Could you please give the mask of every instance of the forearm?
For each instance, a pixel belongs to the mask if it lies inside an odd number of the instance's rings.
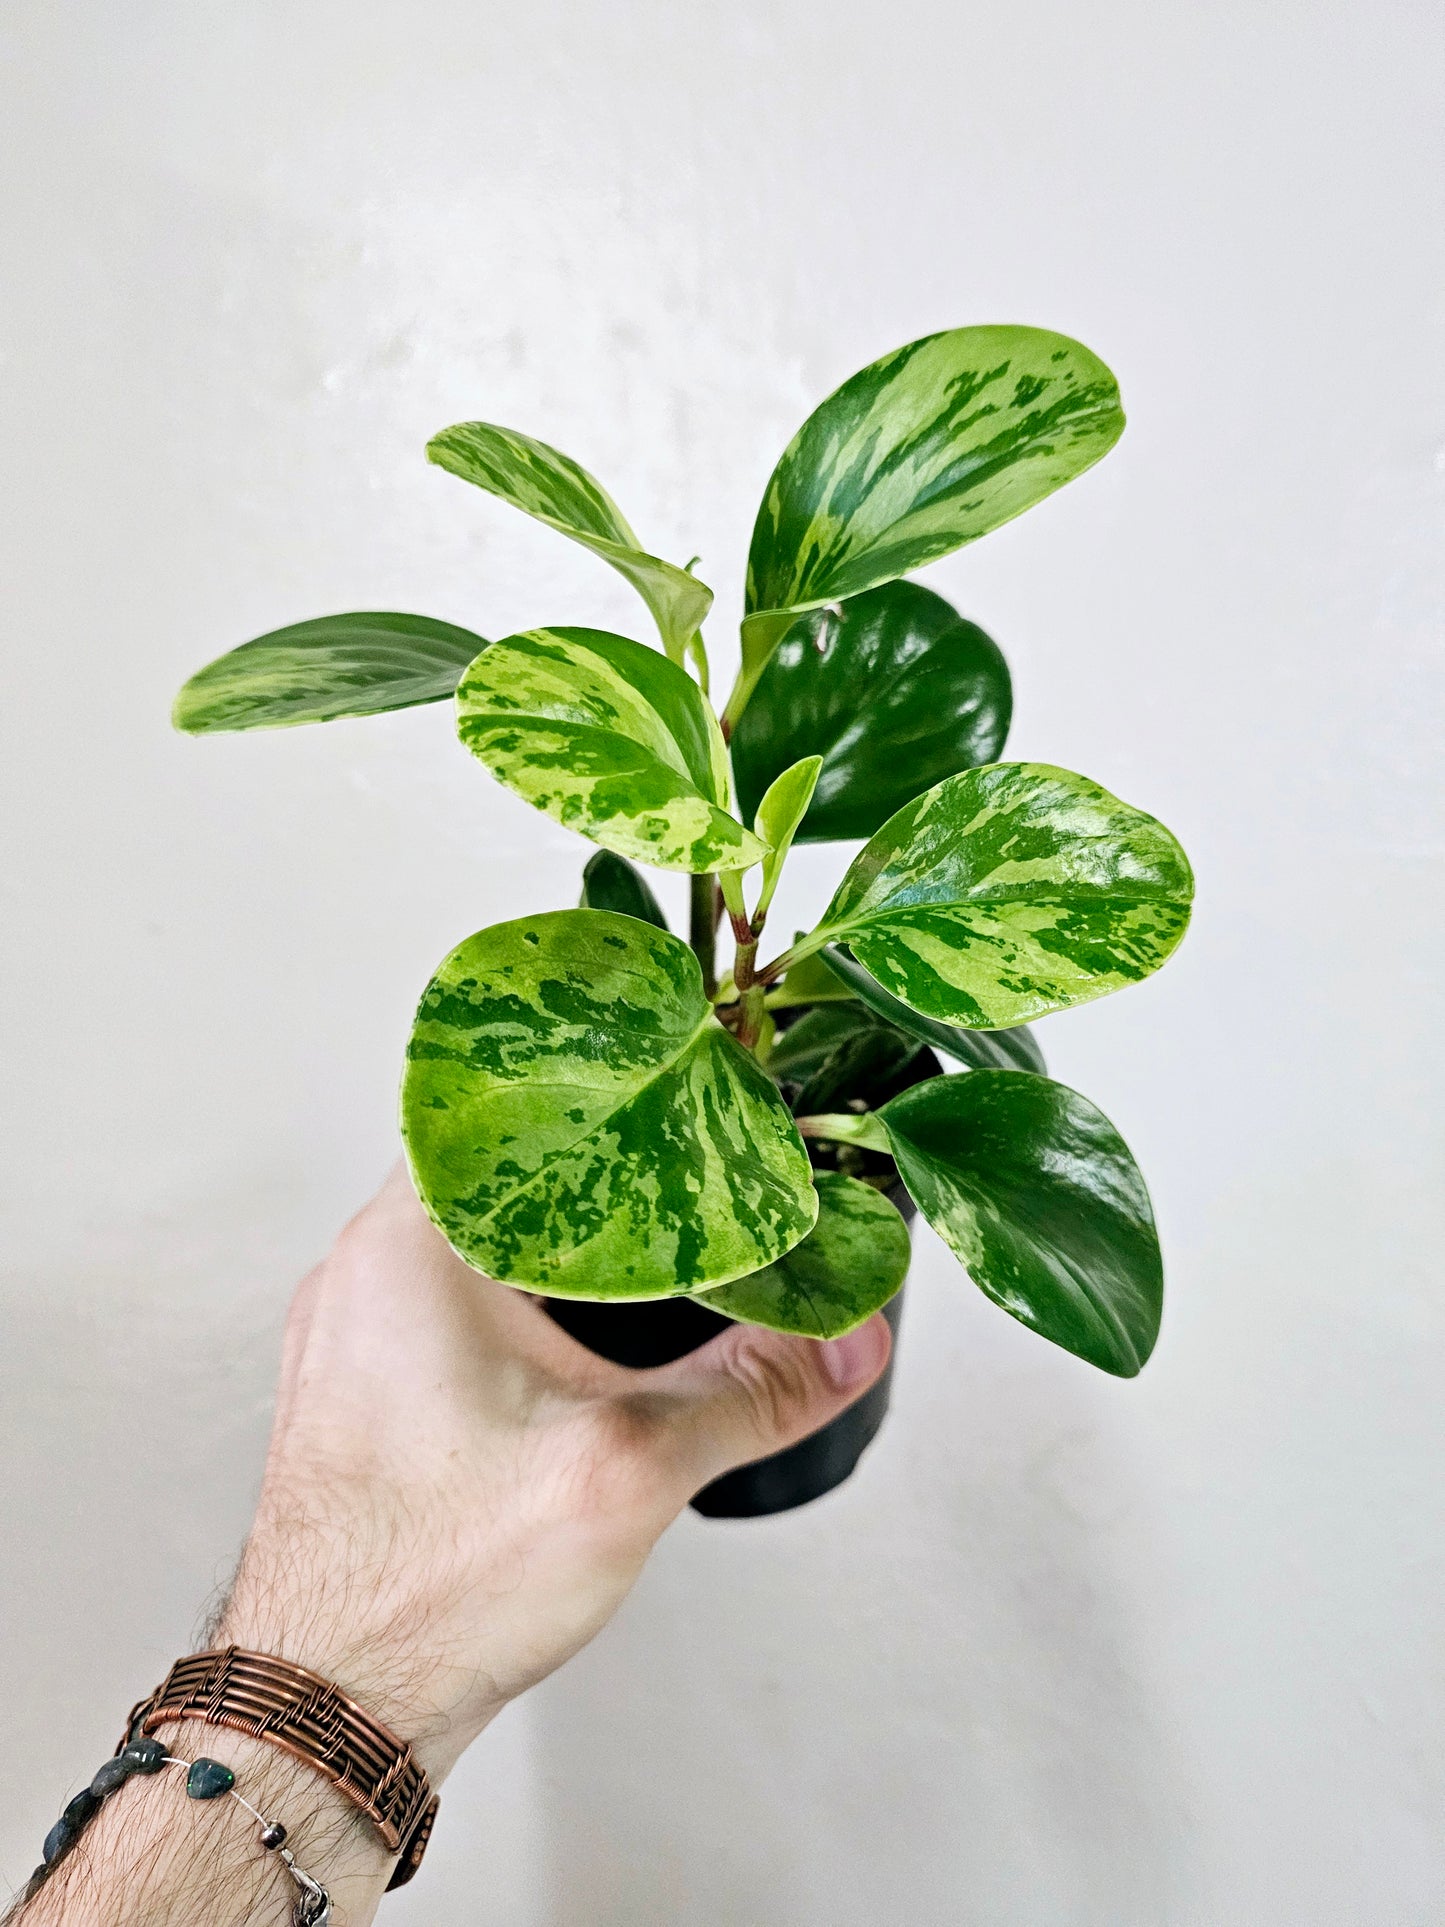
[[[276,1417],[260,1504],[230,1602],[212,1641],[290,1662],[332,1684],[399,1745],[435,1788],[496,1712],[584,1645],[617,1607],[659,1534],[695,1490],[730,1467],[780,1450],[835,1417],[884,1367],[889,1335],[881,1318],[829,1346],[737,1325],[685,1360],[647,1372],[626,1371],[582,1351],[532,1298],[481,1279],[445,1247],[399,1172],[297,1293],[288,1326]],[[298,1891],[255,1820],[230,1795],[195,1801],[178,1767],[116,1787],[13,1921],[29,1927],[292,1927]],[[333,1927],[370,1922],[397,1862],[373,1824],[324,1775],[269,1742],[194,1718],[157,1733],[179,1760],[215,1759],[235,1772],[235,1793],[286,1831],[285,1850],[331,1894]]]
[[[230,1795],[200,1801],[189,1796],[183,1766],[133,1776],[112,1794],[32,1897],[7,1918],[7,1927],[195,1927],[290,1927],[301,1891],[277,1851],[267,1849],[257,1820]],[[356,1557],[340,1559],[316,1517],[280,1532],[267,1523],[248,1547],[234,1594],[207,1644],[284,1656],[334,1682],[394,1731],[414,1739],[435,1787],[463,1742],[427,1691],[440,1656],[430,1649],[425,1628]],[[330,1896],[335,1927],[370,1922],[396,1863],[370,1820],[315,1767],[295,1759],[275,1743],[192,1718],[162,1725],[153,1734],[172,1758],[187,1763],[203,1757],[232,1769],[236,1794],[285,1833],[284,1847]]]
[[[14,1927],[208,1927],[290,1927],[299,1891],[276,1854],[264,1850],[255,1821],[230,1797],[200,1802],[187,1797],[184,1771],[169,1766],[154,1776],[135,1776],[107,1799],[78,1842],[34,1895],[9,1917]],[[264,1741],[190,1721],[161,1729],[157,1736],[179,1759],[214,1758],[234,1770],[237,1790],[261,1813],[287,1827],[287,1845],[302,1868],[320,1878],[332,1896],[335,1927],[358,1927],[372,1919],[393,1865],[366,1819],[318,1774]]]

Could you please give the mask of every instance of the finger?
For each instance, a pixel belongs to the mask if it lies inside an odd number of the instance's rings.
[[[881,1374],[890,1355],[891,1331],[880,1313],[845,1337],[821,1342],[738,1323],[677,1363],[647,1374],[651,1390],[667,1398],[666,1436],[698,1487],[734,1467],[779,1451],[820,1429],[856,1401]]]

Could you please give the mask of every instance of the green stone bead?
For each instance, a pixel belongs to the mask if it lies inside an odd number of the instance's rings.
[[[82,1831],[99,1809],[102,1800],[88,1787],[73,1797],[62,1812],[62,1820],[77,1832]]]
[[[208,1758],[200,1758],[191,1765],[187,1774],[186,1791],[191,1798],[199,1800],[211,1800],[229,1793],[235,1784],[235,1773],[222,1763]]]
[[[123,1750],[121,1757],[132,1762],[136,1772],[147,1775],[158,1773],[163,1766],[168,1753],[163,1743],[151,1737],[141,1737],[130,1740]]]
[[[68,1823],[62,1818],[56,1822],[47,1835],[43,1845],[43,1861],[47,1869],[72,1848],[79,1836],[79,1830]]]
[[[95,1774],[90,1784],[90,1792],[101,1799],[109,1796],[137,1771],[136,1765],[122,1754],[105,1761]]]

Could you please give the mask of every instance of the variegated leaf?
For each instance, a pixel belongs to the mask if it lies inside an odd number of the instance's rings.
[[[666,917],[645,877],[624,858],[609,850],[599,849],[584,867],[580,907],[626,914],[664,930],[668,928]]]
[[[1023,326],[983,326],[948,331],[915,341],[861,370],[816,409],[786,450],[764,494],[749,552],[743,676],[728,709],[734,720],[796,611],[855,595],[912,571],[1005,523],[1101,459],[1122,432],[1124,420],[1114,376],[1091,351],[1066,336]]]
[[[556,819],[617,853],[658,867],[700,873],[721,868],[745,868],[759,861],[766,849],[726,808],[729,781],[726,752],[716,719],[702,693],[687,674],[653,649],[603,631],[570,627],[529,631],[496,643],[473,664],[457,691],[458,732],[462,742],[509,788]]]
[[[838,1337],[862,1324],[892,1298],[904,1281],[911,1255],[908,1229],[894,1205],[875,1188],[836,1172],[815,1172],[819,1206],[817,1223],[807,1237],[768,1267],[698,1297],[701,1303],[736,1320],[823,1340]]]
[[[1075,773],[1041,764],[997,764],[948,778],[889,819],[855,860],[805,947],[844,941],[883,988],[919,1013],[972,1029],[999,1030],[1106,994],[1142,979],[1165,962],[1185,933],[1192,896],[1192,874],[1182,849],[1164,826]]]
[[[805,963],[819,962],[865,1006],[920,1042],[944,1053],[971,1069],[1013,1069],[1044,1073],[1045,1060],[1033,1031],[1027,1026],[996,1030],[966,1029],[918,1013],[885,990],[845,949],[834,946],[816,954]]]
[[[680,664],[689,641],[709,612],[713,592],[689,573],[644,551],[614,501],[586,470],[553,447],[518,432],[480,421],[445,428],[428,443],[427,456],[435,464],[496,496],[590,549],[630,581],[652,612],[670,659]]]
[[[773,656],[733,733],[730,746],[741,812],[746,818],[767,785],[798,756],[818,754],[823,761],[810,807],[797,834],[801,842],[868,837],[893,813],[935,783],[965,768],[996,760],[1005,744],[1012,708],[1011,678],[1001,653],[981,628],[964,620],[946,600],[915,583],[895,580],[829,609],[815,611],[798,620]]]
[[[488,645],[484,639],[460,627],[428,617],[388,612],[356,612],[309,620],[268,633],[221,656],[191,677],[176,696],[171,718],[178,729],[194,734],[281,727],[373,714],[444,699],[453,693],[465,667]]]
[[[983,1071],[972,1075],[929,1080],[892,1099],[879,1114],[904,1183],[923,1215],[962,1260],[974,1281],[994,1302],[1041,1335],[1108,1372],[1132,1377],[1147,1360],[1158,1334],[1162,1303],[1162,1263],[1148,1191],[1129,1150],[1109,1120],[1083,1096],[1046,1078],[1009,1071]]]
[[[723,1284],[777,1260],[812,1229],[817,1207],[807,1156],[775,1085],[719,1024],[708,1005],[697,960],[684,942],[626,915],[577,909],[521,918],[473,935],[447,958],[424,994],[410,1041],[402,1098],[403,1133],[416,1188],[429,1214],[464,1260],[495,1278],[549,1295],[597,1299],[663,1297]]]

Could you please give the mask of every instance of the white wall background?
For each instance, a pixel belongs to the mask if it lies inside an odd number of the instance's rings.
[[[1099,1377],[994,1312],[922,1238],[890,1427],[852,1486],[805,1515],[731,1527],[684,1519],[605,1637],[493,1731],[455,1779],[426,1877],[385,1918],[499,1927],[1344,1927],[1422,1927],[1445,1919],[1441,1802],[1440,644],[1445,443],[1442,21],[1430,0],[1299,0],[667,5],[9,0],[0,10],[5,812],[0,1490],[0,1880],[22,1879],[51,1815],[189,1635],[248,1518],[287,1289],[389,1163],[398,1059],[415,994],[453,940],[495,917],[571,901],[585,848],[496,789],[450,739],[446,711],[195,744],[168,732],[172,689],[200,661],[269,626],[342,607],[418,608],[498,635],[541,620],[637,624],[641,608],[602,566],[422,462],[428,432],[475,414],[533,429],[595,467],[660,553],[702,556],[727,630],[753,510],[774,456],[813,400],[879,351],[943,325],[1018,318],[1078,333],[1119,370],[1132,427],[1103,469],[928,577],[1001,639],[1017,675],[1015,751],[1079,767],[1167,820],[1196,857],[1201,906],[1186,950],[1149,986],[1044,1027],[1053,1066],[1117,1119],[1151,1175],[1170,1261],[1170,1310],[1157,1359],[1135,1385]],[[818,903],[837,857],[806,861],[794,903]]]

